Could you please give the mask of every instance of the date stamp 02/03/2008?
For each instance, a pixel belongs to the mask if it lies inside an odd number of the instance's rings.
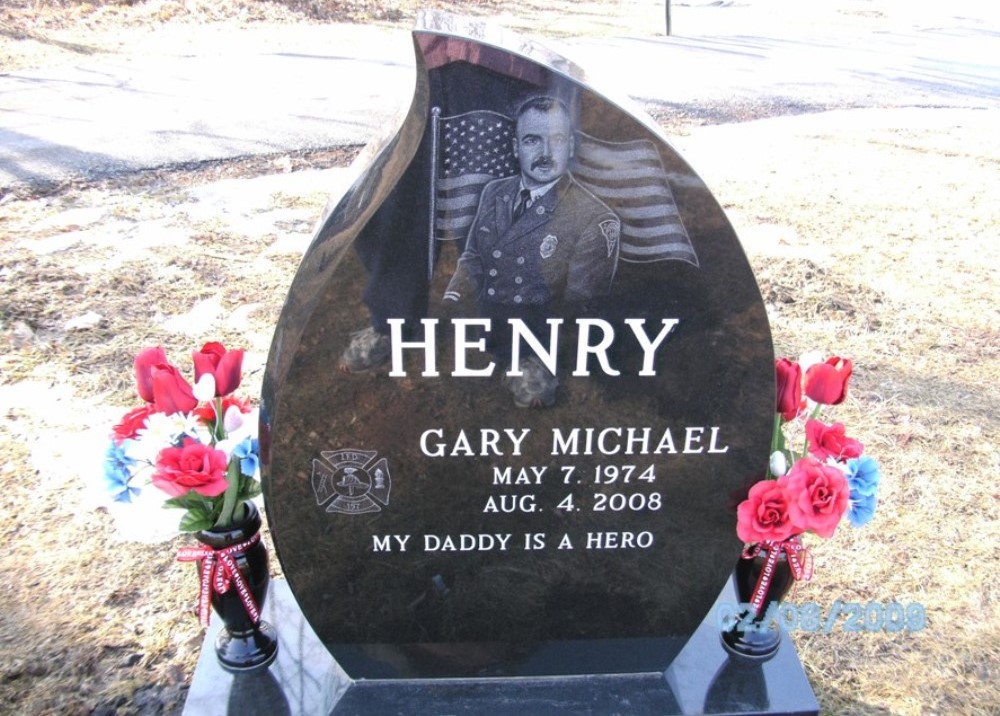
[[[845,602],[837,599],[826,609],[813,601],[797,604],[789,602],[774,602],[769,605],[762,618],[755,618],[753,606],[748,603],[724,603],[719,605],[716,611],[717,626],[724,631],[735,627],[744,631],[765,630],[774,622],[788,631],[820,632],[828,634],[838,629],[843,632],[883,632],[892,633],[921,631],[926,625],[926,611],[924,605],[918,602],[904,604],[897,602]]]

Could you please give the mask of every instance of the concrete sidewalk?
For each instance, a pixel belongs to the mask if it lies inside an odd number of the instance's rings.
[[[0,189],[218,159],[363,143],[383,130],[410,102],[413,80],[412,45],[407,31],[355,25],[308,25],[222,33],[212,30],[183,46],[154,46],[144,55],[89,56],[71,67],[0,73]],[[993,17],[943,12],[934,23],[902,22],[878,31],[804,23],[791,28],[781,24],[704,23],[698,36],[583,38],[548,44],[585,67],[603,87],[630,96],[648,107],[715,108],[739,103],[759,107],[756,116],[850,107],[1000,107],[1000,56],[995,51],[1000,34],[995,11],[983,6]],[[716,19],[736,17],[736,9]]]

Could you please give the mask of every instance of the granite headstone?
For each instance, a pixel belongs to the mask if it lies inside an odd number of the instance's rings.
[[[659,674],[648,705],[633,712],[681,712],[683,698],[662,677],[709,615],[739,556],[733,504],[766,463],[773,410],[773,353],[765,310],[751,268],[725,215],[705,185],[644,114],[593,89],[577,66],[529,41],[444,14],[425,13],[415,30],[416,80],[413,102],[400,127],[366,153],[353,188],[328,208],[296,275],[277,328],[264,382],[261,437],[267,515],[283,572],[308,624],[350,679],[466,683],[464,697],[478,703],[471,683],[491,700],[511,678],[528,689],[555,682],[522,678]],[[590,685],[614,701],[615,686]]]

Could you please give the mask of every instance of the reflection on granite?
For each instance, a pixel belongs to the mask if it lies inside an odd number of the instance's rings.
[[[776,654],[766,661],[749,660],[729,654],[722,645],[717,619],[720,605],[737,603],[739,599],[731,579],[726,585],[698,629],[666,671],[666,681],[677,698],[680,714],[775,714],[803,716],[817,715],[819,708],[789,635],[783,631],[781,644]]]
[[[739,710],[765,711],[770,707],[763,672],[763,665],[759,663],[744,662],[739,659],[729,659],[714,677],[705,699],[704,713],[709,714],[724,713],[728,711]]]
[[[350,680],[335,662],[304,619],[285,580],[272,580],[262,617],[277,628],[279,641],[278,655],[271,667],[265,671],[235,676],[223,670],[218,663],[213,648],[215,637],[221,627],[221,622],[214,614],[205,639],[183,712],[184,716],[307,716],[327,714],[350,684]]]
[[[588,674],[562,677],[475,679],[351,680],[334,661],[305,621],[284,580],[275,580],[263,616],[279,630],[280,647],[277,659],[268,671],[234,677],[219,668],[211,645],[220,625],[216,620],[208,630],[183,714],[189,716],[335,716],[386,714],[413,716],[441,716],[445,714],[532,716],[567,714],[599,716],[625,716],[705,714],[815,716],[819,708],[787,633],[776,656],[765,663],[746,663],[731,657],[722,649],[715,617],[717,604],[736,601],[731,584],[727,585],[695,634],[685,644],[683,639],[672,640],[676,657],[665,673]]]
[[[291,712],[290,706],[281,684],[270,670],[256,673],[235,675],[230,690],[227,711],[230,716],[242,716],[246,714],[262,713],[262,707],[266,704],[267,713],[273,716],[290,716]]]

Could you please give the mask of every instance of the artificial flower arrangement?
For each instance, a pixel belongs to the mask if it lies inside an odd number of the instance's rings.
[[[165,506],[184,510],[177,529],[186,532],[227,529],[243,518],[244,502],[260,493],[256,410],[251,407],[250,401],[233,396],[242,379],[243,350],[227,350],[221,343],[211,342],[192,354],[195,382],[193,387],[169,361],[161,346],[142,349],[134,360],[136,386],[144,404],[126,413],[113,428],[111,443],[106,454],[104,472],[107,490],[114,502],[156,508]]]
[[[134,360],[136,387],[145,404],[126,413],[114,427],[104,466],[105,482],[114,504],[132,506],[144,525],[155,521],[149,506],[164,514],[163,506],[183,510],[177,530],[194,533],[201,545],[180,548],[177,561],[198,563],[199,585],[198,616],[205,627],[214,608],[224,622],[214,644],[221,667],[236,674],[267,667],[276,657],[278,644],[276,630],[260,617],[269,582],[267,553],[260,537],[261,519],[252,499],[260,494],[259,471],[258,415],[248,400],[232,395],[242,381],[243,350],[228,350],[219,342],[210,342],[192,354],[195,382],[193,387],[170,362],[161,346],[142,349]]]
[[[763,551],[767,553],[767,561],[750,603],[760,614],[773,566],[784,552],[794,579],[808,580],[812,572],[812,560],[802,543],[801,535],[810,532],[824,538],[831,538],[844,518],[855,528],[868,523],[874,515],[881,476],[877,462],[865,453],[861,441],[847,435],[842,423],[825,423],[818,419],[823,407],[840,405],[846,397],[853,366],[851,360],[835,356],[823,361],[816,356],[804,356],[799,363],[784,357],[776,360],[776,407],[770,457],[766,478],[751,486],[747,498],[737,506],[737,534],[745,544],[743,559],[751,559]],[[790,436],[801,437],[793,445]]]

